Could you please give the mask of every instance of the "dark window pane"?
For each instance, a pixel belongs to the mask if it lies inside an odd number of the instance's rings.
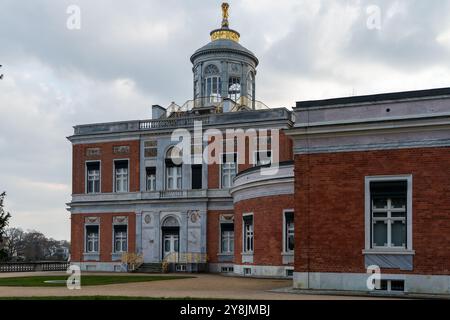
[[[391,291],[404,291],[404,281],[402,280],[391,280]]]
[[[392,245],[398,247],[405,246],[406,242],[406,224],[401,221],[394,221],[392,225]]]
[[[202,165],[192,165],[192,189],[202,189]]]
[[[387,244],[387,225],[384,221],[374,222],[373,234],[373,238],[374,246],[386,246]]]
[[[376,209],[386,209],[387,207],[387,198],[378,198],[373,200],[373,207]]]

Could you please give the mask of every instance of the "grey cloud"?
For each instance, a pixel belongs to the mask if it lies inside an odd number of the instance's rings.
[[[30,1],[4,0],[0,3],[0,62],[5,77],[0,83],[0,191],[7,190],[15,225],[25,228],[37,228],[51,236],[69,237],[69,219],[64,205],[70,198],[71,172],[71,145],[66,139],[75,124],[146,118],[150,117],[150,105],[156,103],[166,106],[172,101],[182,103],[192,96],[192,76],[189,58],[194,51],[209,41],[209,32],[220,25],[220,1],[200,0],[130,1],[84,0],[36,0]],[[230,24],[241,33],[241,42],[260,58],[257,88],[257,97],[274,106],[291,106],[299,99],[345,95],[356,85],[361,91],[373,89],[385,74],[377,72],[371,84],[359,66],[380,66],[394,70],[399,88],[407,79],[416,78],[417,84],[426,87],[443,82],[442,78],[450,74],[448,49],[435,41],[437,35],[450,29],[450,22],[447,17],[450,1],[394,0],[281,0],[277,2],[266,0],[232,0]],[[368,4],[379,4],[384,14],[395,3],[404,3],[405,12],[385,19],[382,32],[372,32],[365,28],[365,9]],[[69,4],[79,5],[82,11],[82,30],[70,32],[66,27],[66,9]],[[435,67],[438,73],[434,82],[418,73]]]

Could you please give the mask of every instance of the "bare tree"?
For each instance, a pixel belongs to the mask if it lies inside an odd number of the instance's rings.
[[[4,247],[4,242],[3,240],[5,229],[8,226],[9,220],[11,217],[10,213],[5,211],[4,208],[4,200],[6,196],[6,192],[4,192],[0,194],[0,260],[5,260],[7,257],[7,255],[3,247]]]
[[[19,228],[10,228],[5,231],[5,243],[4,248],[10,260],[15,260],[15,261],[23,259],[24,249],[25,232]]]

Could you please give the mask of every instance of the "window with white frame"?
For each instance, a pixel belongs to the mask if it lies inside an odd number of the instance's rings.
[[[243,221],[243,240],[244,238],[243,245],[243,252],[246,253],[253,253],[254,243],[254,233],[253,220],[253,216],[251,215],[247,215],[249,216],[244,216]]]
[[[166,189],[169,190],[181,190],[182,188],[182,167],[180,166],[168,165],[166,167]]]
[[[146,170],[146,190],[149,191],[155,191],[156,189],[156,168],[154,167],[147,167]]]
[[[284,240],[284,252],[287,253],[292,253],[294,250],[294,216],[293,212],[285,212],[284,221],[284,235],[285,239]]]
[[[89,225],[87,226],[86,227],[86,237],[85,241],[86,245],[86,252],[89,253],[98,253],[99,251],[99,226],[97,225]]]
[[[116,161],[114,162],[115,172],[115,191],[118,192],[128,192],[128,184],[129,179],[127,178],[129,177],[128,172],[128,160],[119,160],[121,161]]]
[[[371,248],[396,249],[408,249],[407,233],[408,213],[408,181],[404,180],[396,181],[374,181],[370,182],[370,199],[371,239]]]
[[[233,184],[233,181],[237,173],[237,155],[238,154],[235,153],[231,154],[224,154],[223,156],[221,168],[221,184],[222,188],[231,188]]]
[[[114,225],[114,252],[119,253],[127,252],[127,225]]]
[[[221,78],[218,76],[210,76],[212,77],[207,77],[205,82],[206,86],[206,94],[209,99],[210,102],[219,102],[221,95]]]
[[[232,254],[234,251],[234,224],[230,223],[222,223],[221,226],[221,253],[228,254]]]
[[[172,147],[167,151],[166,158],[166,190],[182,190],[182,155],[180,150],[176,149],[176,147]]]
[[[87,164],[86,162],[87,187],[86,189],[87,193],[99,193],[100,191],[100,162],[88,162]]]

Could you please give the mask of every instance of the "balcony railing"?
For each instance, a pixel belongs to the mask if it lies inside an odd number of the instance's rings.
[[[162,129],[171,129],[193,127],[195,122],[201,121],[203,125],[217,125],[229,123],[230,118],[236,119],[241,118],[237,111],[264,110],[268,112],[272,112],[271,119],[290,119],[289,111],[281,108],[275,109],[271,109],[261,102],[257,101],[253,101],[247,97],[241,97],[238,103],[230,99],[222,99],[215,97],[211,97],[213,102],[216,98],[217,100],[212,107],[216,110],[211,114],[200,115],[193,113],[185,113],[186,110],[191,110],[197,105],[201,105],[201,100],[190,100],[180,107],[173,104],[166,110],[169,116],[161,119],[127,121],[117,122],[80,125],[74,127],[74,135],[90,135],[121,132],[133,132]],[[249,118],[256,120],[259,115],[253,115]],[[261,115],[261,118],[267,118],[267,115]],[[249,106],[253,104],[253,108]]]
[[[203,124],[209,124],[209,116],[197,116],[195,117],[173,118],[153,120],[140,121],[139,125],[139,129],[141,130],[160,129],[180,127],[184,127],[193,126],[195,121],[202,121]]]
[[[202,97],[191,100],[186,101],[182,106],[172,103],[167,109],[166,115],[168,118],[172,116],[181,115],[194,109],[204,107],[214,107],[217,113],[228,112],[236,112],[242,110],[266,110],[270,108],[263,103],[259,101],[254,100],[250,97],[246,96],[241,96],[236,99],[227,98],[223,98],[217,95],[212,96]]]
[[[66,271],[70,264],[71,263],[65,261],[61,262],[56,261],[54,262],[20,262],[0,263],[0,272],[28,272],[49,271]]]

